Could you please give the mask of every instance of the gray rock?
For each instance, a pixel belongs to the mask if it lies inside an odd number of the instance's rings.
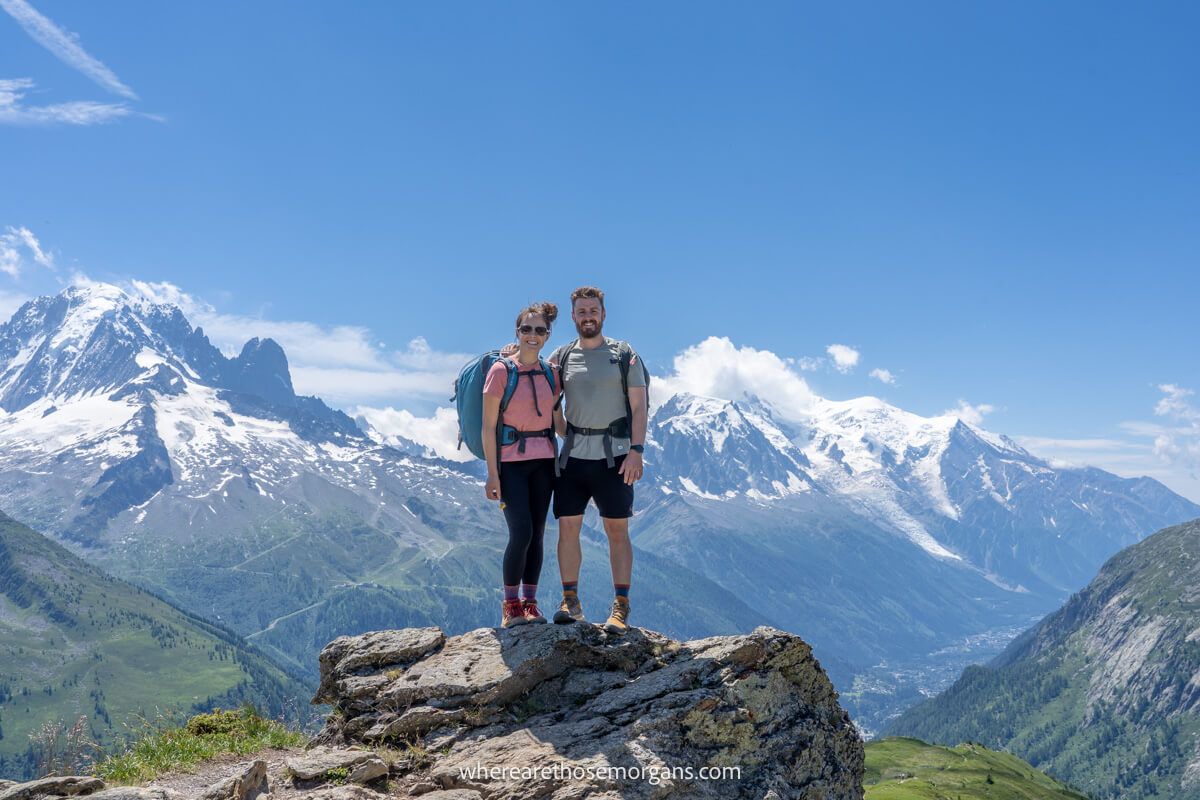
[[[98,778],[83,776],[66,776],[62,777],[49,777],[22,783],[18,783],[0,791],[0,800],[32,800],[44,797],[60,797],[86,795],[104,788],[104,782]]]
[[[389,771],[388,765],[382,760],[378,758],[373,758],[353,766],[347,779],[350,783],[365,784],[377,780],[388,775]]]
[[[200,800],[254,800],[269,791],[267,776],[267,763],[263,760],[256,760],[242,766],[239,772],[215,784],[200,795]]]
[[[476,630],[444,639],[423,628],[386,639],[379,634],[337,639],[321,656],[321,684],[329,693],[322,698],[336,707],[316,741],[329,744],[393,745],[407,749],[402,788],[410,794],[433,798],[450,791],[492,798],[719,798],[855,800],[862,798],[863,744],[809,645],[795,635],[763,626],[748,634],[679,642],[638,627],[621,636],[610,636],[593,624]],[[398,656],[380,656],[383,641],[413,643],[401,652],[411,659],[398,668]]]
[[[373,760],[378,760],[372,751],[317,747],[299,756],[287,759],[285,764],[297,781],[311,781],[325,779],[330,770],[348,770],[347,774],[360,765]]]
[[[440,647],[446,638],[439,628],[430,627],[371,632],[354,637],[339,637],[325,647],[319,655],[321,682],[313,703],[333,702],[333,698],[343,698],[376,690],[379,679],[387,683],[386,675],[376,675],[376,681],[355,681],[365,669],[376,673],[391,668],[402,668]],[[345,684],[326,683],[325,676]]]
[[[88,800],[186,800],[184,795],[174,790],[163,788],[117,787],[103,790],[97,793],[87,795]],[[257,800],[268,800],[264,796]]]
[[[380,800],[388,796],[360,786],[339,786],[341,787],[323,788],[304,795],[303,800]]]

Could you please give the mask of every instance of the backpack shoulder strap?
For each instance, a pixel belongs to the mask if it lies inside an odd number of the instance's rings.
[[[556,382],[554,374],[554,370],[551,364],[547,360],[539,358],[539,365],[549,385],[552,395],[556,390]]]
[[[632,407],[629,397],[629,387],[628,378],[634,354],[632,346],[627,341],[618,341],[618,363],[621,377],[622,389],[625,399],[627,421],[631,432],[633,428],[633,416]],[[647,407],[649,402],[649,374],[643,359],[641,366],[643,373],[646,391]]]
[[[560,375],[564,373],[566,363],[570,353],[578,345],[578,339],[577,339],[559,347],[552,356],[560,371]],[[555,354],[557,357],[555,360]]]
[[[555,403],[554,409],[557,410],[561,407],[565,397],[566,367],[567,362],[570,352],[578,345],[578,339],[576,339],[558,348],[552,356],[557,355],[555,362],[559,372],[559,379],[562,383],[563,391],[559,395]]]
[[[519,372],[515,364],[509,358],[503,357],[500,360],[505,366],[507,377],[504,394],[501,399],[500,408],[501,414],[505,411],[516,390],[519,378]]]
[[[632,411],[629,396],[628,376],[632,358],[633,351],[629,344],[624,341],[616,342],[618,353],[618,362],[621,380],[622,390],[625,400],[627,420],[631,431],[632,429]]]

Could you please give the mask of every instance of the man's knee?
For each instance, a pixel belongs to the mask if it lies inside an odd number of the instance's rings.
[[[602,518],[605,532],[610,540],[617,540],[628,539],[629,535],[629,530],[628,519],[618,518]]]
[[[578,538],[582,528],[583,516],[572,516],[570,517],[560,517],[558,520],[558,527],[560,536],[573,537]]]

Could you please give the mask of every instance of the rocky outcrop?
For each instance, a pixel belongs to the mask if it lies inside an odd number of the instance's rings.
[[[0,787],[0,800],[32,800],[65,795],[114,800],[371,800],[418,797],[424,800],[473,800],[667,798],[752,798],[756,800],[862,800],[864,745],[810,647],[797,636],[763,626],[747,634],[680,642],[638,627],[616,637],[591,624],[522,626],[511,630],[484,628],[448,638],[436,627],[374,632],[335,640],[320,653],[321,682],[315,702],[333,705],[324,730],[303,749],[274,751],[242,764],[213,763],[193,773],[162,777],[147,787],[105,787],[102,780],[84,777],[52,778]]]
[[[65,776],[61,777],[48,777],[24,783],[14,784],[0,791],[0,800],[40,800],[45,797],[69,797],[89,794],[103,788],[103,781],[96,778],[81,776]]]
[[[336,639],[320,654],[321,684],[315,701],[335,706],[315,744],[389,747],[407,754],[393,765],[392,785],[414,795],[448,790],[484,798],[584,797],[793,798],[832,800],[862,797],[863,745],[826,675],[803,639],[763,626],[748,634],[679,642],[641,628],[615,638],[593,624],[524,626],[509,630],[482,628],[447,639],[437,627],[378,632]]]

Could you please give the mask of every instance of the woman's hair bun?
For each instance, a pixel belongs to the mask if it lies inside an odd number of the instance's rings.
[[[516,326],[519,327],[526,316],[530,314],[536,314],[541,315],[545,319],[547,326],[552,326],[558,314],[558,308],[556,304],[548,301],[533,303],[527,306],[520,311],[516,320]]]

